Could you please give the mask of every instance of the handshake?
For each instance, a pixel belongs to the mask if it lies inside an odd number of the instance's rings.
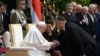
[[[51,46],[51,48],[54,48],[60,45],[60,44],[57,40],[53,40]]]

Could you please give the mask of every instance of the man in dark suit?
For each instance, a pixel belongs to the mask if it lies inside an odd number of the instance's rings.
[[[94,15],[96,15],[97,19],[95,23],[95,27],[96,37],[97,45],[96,56],[100,56],[100,4],[98,7],[98,12]]]
[[[6,15],[8,22],[9,24],[10,22],[10,14],[11,16],[10,10],[8,10],[7,4],[4,4],[5,9],[3,13]]]
[[[70,3],[66,5],[66,11],[63,15],[67,21],[72,22],[78,24],[77,22],[78,20],[76,15],[73,11],[73,7],[72,3]]]
[[[78,20],[78,22],[77,22],[79,26],[81,25],[80,22],[82,20],[81,16],[82,18],[81,12],[82,14],[82,5],[81,4],[77,4],[76,9],[76,13],[75,13]]]
[[[0,3],[0,36],[4,37],[3,38],[3,44],[4,42],[3,46],[7,47],[11,44],[9,43],[10,41],[10,35],[8,31],[9,29],[8,24],[9,26],[9,23],[6,15],[3,13],[5,9],[4,5],[1,1]]]
[[[60,42],[60,46],[57,47],[58,51],[59,49],[62,55],[63,56],[93,56],[92,53],[93,55],[96,45],[96,41],[87,33],[80,27],[77,25],[70,22],[67,22],[64,17],[60,16],[59,15],[56,19],[56,26],[54,31],[53,32],[55,35],[55,37],[58,37],[58,41]],[[60,32],[57,31],[58,29],[59,31]]]
[[[88,12],[88,7],[87,6],[83,6],[81,15],[83,15],[79,18],[81,18],[80,22],[80,26],[88,33],[93,37],[95,38],[95,31],[94,26],[95,28],[94,24],[94,21],[90,14]]]
[[[1,26],[0,30],[1,28],[2,30],[6,28],[7,28],[7,24],[6,26],[7,22],[5,22],[6,20],[5,16],[6,17],[4,13],[3,15],[4,7],[2,2],[0,2],[0,28]],[[1,32],[1,34],[2,34],[2,33]]]

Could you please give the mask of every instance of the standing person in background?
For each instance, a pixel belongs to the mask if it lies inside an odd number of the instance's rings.
[[[79,22],[82,20],[81,16],[82,18],[81,12],[82,14],[82,5],[81,4],[77,4],[76,7],[76,13],[75,13],[77,17],[78,21],[78,25],[80,26],[82,22]]]
[[[9,9],[8,11],[8,7],[7,4],[4,4],[5,9],[4,12],[4,13],[7,17],[7,19],[10,25],[10,14],[11,14]]]
[[[96,14],[97,20],[95,24],[95,28],[96,36],[97,46],[96,55],[94,56],[100,56],[100,5],[98,5],[98,12]]]
[[[65,19],[69,22],[71,22],[77,24],[79,23],[77,23],[78,21],[77,17],[75,13],[73,13],[73,7],[72,3],[68,3],[70,4],[67,4],[65,10],[66,8],[66,11],[63,15]]]
[[[95,33],[95,28],[94,30],[95,25],[94,27],[94,22],[93,22],[91,17],[88,12],[88,7],[87,6],[83,6],[82,11],[83,12],[79,15],[81,15],[80,20],[81,18],[80,23],[81,23],[80,26],[89,34],[93,37],[94,37]]]
[[[73,6],[73,13],[76,13],[76,9],[77,3],[75,2],[71,2],[71,3]]]
[[[23,29],[23,34],[25,37],[26,32],[26,28],[27,20],[23,10],[25,10],[26,6],[26,4],[25,0],[17,0],[17,8],[16,9],[12,14],[10,18],[11,25],[12,24],[21,24]]]
[[[0,34],[3,38],[3,47],[10,47],[11,46],[10,39],[10,34],[8,30],[9,30],[9,26],[8,28],[9,24],[8,19],[6,15],[3,13],[5,9],[5,7],[3,3],[1,1],[0,3]]]
[[[95,24],[97,18],[95,13],[97,8],[97,5],[93,4],[90,4],[89,6],[89,10],[88,10],[90,17],[91,15],[92,20],[94,23]]]

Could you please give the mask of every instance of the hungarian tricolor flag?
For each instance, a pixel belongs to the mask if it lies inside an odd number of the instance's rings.
[[[35,23],[36,23],[42,20],[41,9],[40,0],[32,0],[30,1],[31,3],[31,10],[32,22]]]

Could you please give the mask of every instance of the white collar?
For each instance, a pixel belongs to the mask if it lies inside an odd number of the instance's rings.
[[[71,13],[66,13],[69,15],[71,15]]]

